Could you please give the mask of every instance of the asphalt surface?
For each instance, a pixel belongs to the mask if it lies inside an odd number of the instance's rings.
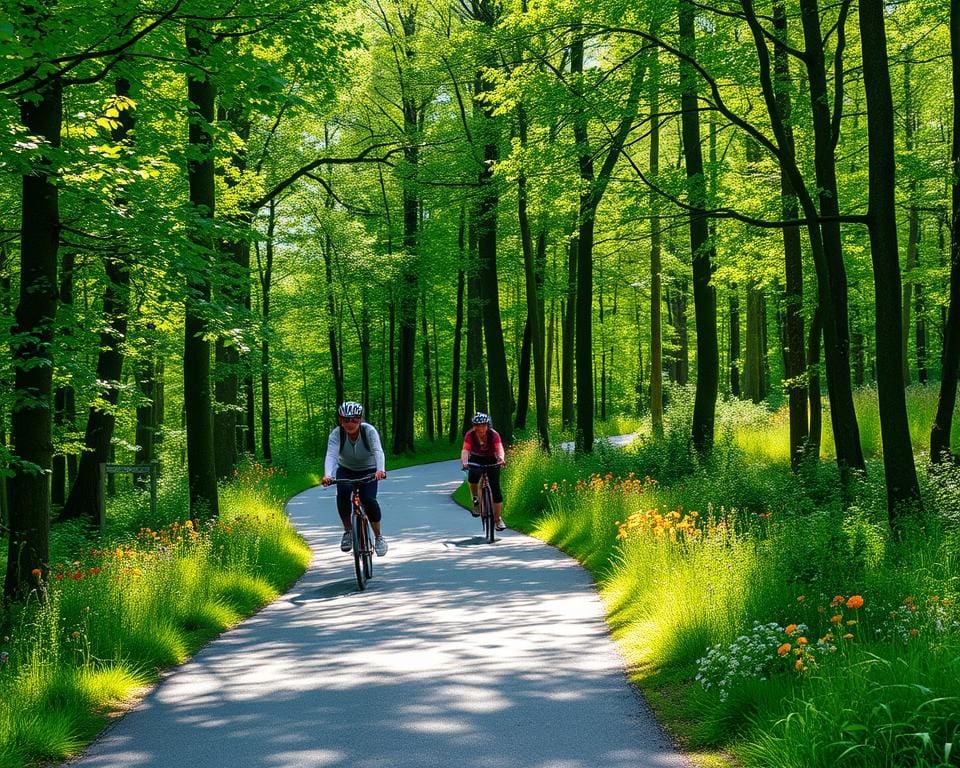
[[[457,460],[390,472],[379,491],[390,552],[374,561],[374,576],[363,593],[357,590],[351,557],[339,551],[341,531],[332,489],[313,488],[289,501],[289,515],[314,550],[312,566],[287,594],[214,641],[168,676],[71,765],[102,768],[451,768],[688,768],[692,764],[676,750],[627,681],[622,660],[610,639],[600,603],[588,574],[576,562],[544,543],[509,530],[493,545],[483,542],[481,524],[449,498],[462,479]]]

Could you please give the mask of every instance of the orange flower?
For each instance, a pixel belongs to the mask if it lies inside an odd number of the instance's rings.
[[[846,602],[846,607],[855,610],[862,608],[864,604],[864,600],[862,596],[858,595],[854,595],[849,598]]]
[[[919,630],[915,628],[913,628],[912,630],[911,628],[910,634],[911,636],[915,636],[919,634]]]
[[[802,636],[797,639],[797,644],[801,646],[809,644],[808,643],[808,641],[806,637]]]
[[[790,651],[792,647],[790,643],[783,643],[777,650],[778,655],[782,656],[786,656]]]
[[[841,595],[837,595],[831,600],[830,607],[835,607],[839,605],[845,601],[845,598]]]
[[[35,579],[39,579],[42,575],[42,570],[39,568],[36,568],[32,569],[31,574]]]
[[[837,624],[839,624],[842,620],[842,615],[838,614],[831,617],[831,622]]]
[[[797,626],[796,624],[790,624],[784,630],[787,635],[791,634],[796,630]]]
[[[797,659],[794,665],[796,671],[802,671],[803,667],[803,663],[801,659]]]

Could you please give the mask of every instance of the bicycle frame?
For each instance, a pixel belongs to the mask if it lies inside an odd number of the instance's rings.
[[[468,462],[466,467],[480,470],[480,476],[478,480],[478,495],[480,511],[480,517],[484,532],[484,538],[490,543],[494,543],[496,536],[494,505],[488,474],[489,465]]]
[[[350,517],[351,521],[352,539],[351,551],[354,559],[355,573],[359,589],[364,591],[367,581],[373,576],[373,539],[370,522],[360,497],[359,486],[375,480],[375,475],[371,474],[360,478],[354,479],[342,478],[333,480],[333,484],[347,484],[351,486],[350,500],[351,508]]]

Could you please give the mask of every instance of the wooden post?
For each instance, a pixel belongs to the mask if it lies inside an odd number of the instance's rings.
[[[96,486],[97,492],[96,504],[98,511],[98,526],[101,534],[105,532],[106,524],[106,477],[107,473],[106,468],[106,463],[100,463],[98,466],[98,477]]]

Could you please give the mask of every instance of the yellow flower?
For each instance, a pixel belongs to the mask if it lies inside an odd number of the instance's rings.
[[[848,640],[852,640],[855,636],[851,633],[847,633],[843,635],[843,639]]]

